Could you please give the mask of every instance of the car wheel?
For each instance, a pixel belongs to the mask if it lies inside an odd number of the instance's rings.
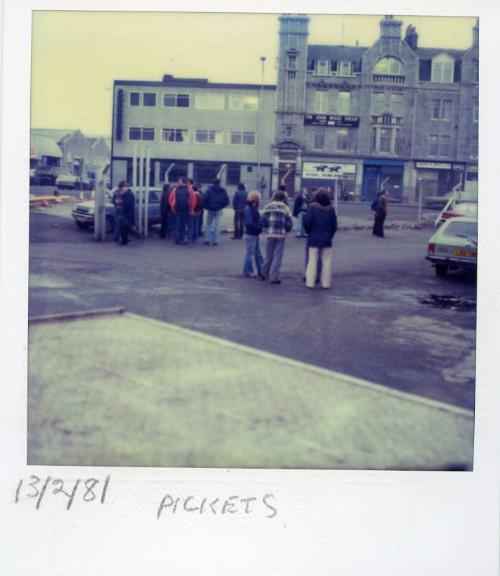
[[[110,216],[109,216],[107,217],[106,218],[106,233],[112,233],[114,230],[114,218]]]
[[[88,229],[89,227],[89,225],[87,223],[83,222],[75,221],[76,225],[79,229]]]
[[[444,264],[436,264],[435,269],[436,275],[440,277],[444,277],[447,275],[448,271],[448,266]]]

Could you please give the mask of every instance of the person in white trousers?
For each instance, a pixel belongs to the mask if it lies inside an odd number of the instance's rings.
[[[328,192],[324,189],[319,189],[314,200],[309,206],[307,211],[303,219],[304,228],[307,234],[308,260],[306,270],[306,288],[314,288],[317,275],[318,260],[321,256],[322,266],[320,277],[320,284],[322,288],[327,289],[331,287],[331,276],[332,270],[331,263],[333,238],[337,229],[337,219],[335,210],[332,205]]]

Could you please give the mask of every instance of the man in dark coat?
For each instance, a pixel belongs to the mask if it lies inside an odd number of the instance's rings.
[[[128,235],[135,223],[135,197],[129,187],[128,183],[122,180],[119,184],[117,189],[113,192],[112,201],[115,207],[115,240],[122,245],[126,245],[129,240]]]
[[[387,212],[387,202],[388,194],[387,190],[384,190],[378,194],[378,200],[376,204],[375,210],[375,214],[373,230],[373,235],[383,238],[384,236],[384,223],[386,218]]]
[[[307,242],[308,248],[308,261],[306,271],[306,286],[309,288],[314,288],[317,275],[318,258],[321,258],[322,264],[320,279],[322,288],[330,288],[331,282],[331,269],[332,241],[337,229],[337,219],[335,210],[332,205],[327,191],[323,189],[319,189],[314,200],[310,205],[303,219],[304,228],[308,236]]]
[[[185,177],[181,177],[176,185],[171,191],[169,197],[169,203],[171,211],[175,214],[175,244],[188,244],[187,238],[189,217],[193,215],[194,210],[196,203],[196,197],[192,188]]]
[[[208,214],[205,230],[205,240],[204,244],[216,245],[219,243],[220,233],[220,221],[223,209],[229,205],[229,197],[225,188],[220,186],[220,180],[216,179],[212,185],[206,191],[203,199],[204,207]]]
[[[240,239],[243,237],[244,225],[244,213],[247,203],[247,198],[248,194],[243,183],[238,184],[238,188],[233,197],[234,221],[234,233],[231,239]]]

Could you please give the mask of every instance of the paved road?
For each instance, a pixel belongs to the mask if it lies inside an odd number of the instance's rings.
[[[225,237],[219,247],[177,246],[156,237],[146,240],[135,240],[126,248],[110,242],[96,244],[89,233],[78,230],[68,218],[32,213],[30,233],[30,316],[122,305],[133,312],[245,344],[399,389],[468,408],[474,407],[474,377],[475,311],[433,307],[422,302],[432,294],[450,295],[469,300],[476,298],[475,279],[460,272],[443,279],[436,276],[424,257],[429,230],[390,231],[385,239],[374,238],[367,230],[340,231],[335,239],[333,284],[331,291],[306,291],[302,282],[305,241],[293,238],[288,239],[283,268],[283,285],[275,286],[241,276],[243,244]]]

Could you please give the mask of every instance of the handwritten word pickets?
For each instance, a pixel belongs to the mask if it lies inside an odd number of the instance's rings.
[[[97,502],[104,505],[110,481],[109,474],[104,481],[95,478],[79,479],[71,482],[49,476],[43,479],[35,475],[31,475],[29,481],[22,479],[18,483],[15,496],[15,503],[17,504],[23,499],[32,499],[36,502],[35,509],[39,510],[43,500],[51,497],[66,498],[66,511],[70,509],[76,499],[84,503]]]
[[[277,500],[273,494],[266,494],[261,497],[242,497],[235,495],[223,498],[195,497],[196,496],[176,497],[170,494],[166,494],[163,498],[157,510],[157,518],[159,519],[164,513],[174,514],[185,513],[214,515],[249,514],[259,513],[270,519],[275,517],[278,512],[275,501]]]

